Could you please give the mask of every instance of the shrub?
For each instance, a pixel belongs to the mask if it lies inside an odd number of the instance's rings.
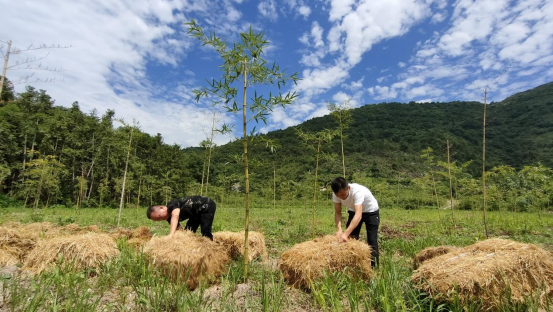
[[[525,212],[529,210],[528,209],[530,205],[530,201],[525,197],[518,197],[516,201],[516,207],[517,211],[521,212]]]

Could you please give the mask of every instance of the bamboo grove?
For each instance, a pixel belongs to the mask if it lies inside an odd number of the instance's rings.
[[[210,155],[203,146],[186,148],[164,143],[161,135],[152,136],[141,131],[139,124],[125,125],[116,120],[114,111],[108,111],[101,116],[95,111],[83,113],[76,102],[69,107],[56,106],[46,91],[28,87],[24,93],[16,94],[8,87],[3,90],[0,114],[0,205],[23,205],[36,208],[59,205],[77,208],[96,207],[119,207],[122,197],[124,207],[135,209],[152,204],[165,203],[173,198],[201,193],[205,157],[210,157],[209,193],[222,207],[232,203],[240,207],[243,203],[244,189],[243,143],[241,137],[222,146],[215,146]],[[271,132],[266,135],[249,136],[252,208],[269,208],[291,202],[300,203],[306,209],[313,207],[314,191],[318,199],[315,209],[324,209],[331,195],[328,183],[343,172],[344,162],[348,179],[371,187],[383,208],[392,206],[406,209],[445,208],[453,204],[456,209],[483,209],[479,158],[481,154],[481,104],[466,102],[449,103],[368,105],[352,110],[352,121],[344,131],[344,160],[341,156],[341,141],[338,134],[330,143],[321,146],[321,153],[337,155],[317,164],[317,152],[307,147],[294,128]],[[551,132],[552,101],[548,95],[553,87],[549,84],[490,105],[488,161],[486,176],[487,210],[540,211],[552,210],[553,181],[548,145],[539,143],[541,138]],[[307,121],[301,125],[302,132],[315,134],[326,129],[339,132],[339,122],[330,115]],[[129,160],[123,197],[121,193],[127,155]],[[276,153],[267,147],[267,140],[280,147]],[[449,166],[447,155],[448,145],[451,153]],[[532,119],[535,123],[523,123],[523,119]],[[447,123],[449,116],[459,116]]]

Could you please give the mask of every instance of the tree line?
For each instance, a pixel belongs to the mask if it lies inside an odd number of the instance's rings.
[[[120,124],[115,117],[115,111],[109,110],[100,117],[96,111],[83,113],[76,102],[70,107],[56,106],[46,91],[27,87],[24,93],[16,94],[7,80],[0,105],[0,189],[2,194],[18,200],[29,208],[59,205],[74,207],[117,207],[122,199],[126,208],[162,203],[179,196],[202,193],[223,203],[234,196],[243,196],[245,183],[242,138],[216,147],[208,137],[202,146],[185,148],[164,143],[161,134],[153,136],[142,132],[139,125]],[[384,123],[389,123],[394,115],[397,121],[402,117],[397,103],[365,106],[354,110],[334,111],[333,115],[310,120],[297,127],[249,137],[251,190],[255,206],[269,207],[288,200],[306,200],[317,206],[316,196],[329,199],[328,183],[336,176],[344,173],[349,180],[369,184],[385,206],[397,206],[409,209],[424,207],[445,207],[449,198],[449,184],[446,165],[445,140],[440,140],[440,136],[452,138],[452,177],[455,203],[462,209],[480,208],[480,176],[472,169],[478,161],[478,152],[471,152],[470,143],[479,133],[477,115],[470,114],[471,103],[464,103],[468,119],[460,118],[450,125],[437,117],[447,118],[447,110],[457,113],[462,104],[442,103],[428,106],[403,104],[402,109],[412,113],[413,126],[401,122],[398,126],[380,127]],[[489,208],[522,211],[535,207],[548,208],[552,201],[552,174],[546,162],[520,163],[502,162],[499,140],[492,127],[490,142],[491,164],[486,172]],[[545,123],[537,119],[537,128],[527,124],[524,133],[539,131]],[[128,168],[123,196],[121,192],[127,156]],[[542,101],[540,106],[534,103],[538,112],[550,106],[548,101]],[[407,146],[402,133],[416,132],[409,136],[413,143]],[[427,125],[430,134],[421,131],[419,121]],[[208,194],[205,179],[207,167],[210,173]],[[432,126],[443,132],[432,138]],[[340,123],[340,117],[349,120],[346,124]],[[514,104],[510,110],[521,111]],[[506,107],[503,114],[512,114]],[[539,153],[550,153],[542,148]]]

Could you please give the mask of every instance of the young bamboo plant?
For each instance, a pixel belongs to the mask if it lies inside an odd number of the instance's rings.
[[[315,236],[315,212],[317,204],[318,183],[318,174],[319,162],[321,154],[321,147],[326,144],[330,143],[334,137],[338,135],[337,130],[325,129],[313,134],[311,133],[306,133],[296,128],[297,135],[304,140],[305,144],[316,151],[316,164],[315,171],[314,188],[314,192],[312,210],[312,238],[316,237]],[[326,158],[330,158],[331,156],[323,154]]]
[[[249,32],[240,33],[240,41],[229,45],[213,33],[206,37],[202,28],[196,24],[195,20],[186,23],[189,35],[201,41],[203,45],[212,46],[221,57],[224,63],[219,67],[222,71],[222,76],[220,80],[213,79],[207,86],[194,91],[196,100],[210,96],[212,101],[222,106],[229,112],[237,114],[242,112],[245,177],[245,231],[244,264],[244,276],[248,276],[248,239],[250,190],[249,183],[247,123],[251,121],[266,123],[266,118],[275,106],[284,107],[292,103],[299,96],[294,92],[288,92],[283,95],[280,90],[288,82],[297,83],[297,73],[289,75],[282,71],[276,63],[270,65],[263,57],[270,43],[263,32],[255,33],[250,26]],[[256,85],[278,86],[278,94],[269,93],[267,97],[256,92],[253,97],[247,102],[247,87]],[[238,89],[243,87],[242,102],[242,109],[239,108],[238,101],[240,100]],[[246,115],[249,110],[252,116]]]
[[[215,110],[213,113],[211,129],[208,138],[200,143],[201,147],[205,148],[204,161],[201,184],[200,196],[204,196],[203,194],[204,186],[204,177],[205,179],[205,196],[209,196],[208,195],[209,178],[210,170],[211,159],[213,148],[217,145],[214,143],[214,139],[217,133],[222,134],[227,134],[232,132],[232,127],[230,127],[225,124],[222,125],[221,128],[216,128],[217,117],[217,113]],[[207,166],[207,172],[205,171]]]
[[[342,161],[343,177],[346,177],[345,161],[344,148],[344,139],[345,137],[343,133],[345,129],[349,127],[352,122],[352,113],[351,108],[349,104],[349,99],[340,104],[332,103],[328,103],[328,109],[330,110],[331,114],[336,120],[338,124],[340,138],[341,148]]]

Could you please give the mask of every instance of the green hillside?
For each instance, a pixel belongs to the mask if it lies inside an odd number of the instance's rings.
[[[385,103],[363,106],[352,110],[353,123],[346,131],[345,147],[346,159],[349,175],[356,172],[378,177],[386,177],[403,171],[415,176],[423,169],[419,156],[422,150],[428,147],[432,148],[437,159],[446,161],[446,140],[451,142],[452,160],[462,163],[473,160],[468,169],[473,176],[481,176],[483,104],[475,102],[423,103],[412,103],[407,104],[395,103]],[[539,162],[548,167],[553,167],[553,82],[527,91],[514,95],[501,102],[489,104],[487,116],[487,167],[491,168],[500,165],[509,165],[517,169]],[[313,153],[308,151],[291,127],[287,129],[271,132],[266,136],[278,141],[282,147],[274,156],[262,146],[258,146],[252,154],[259,159],[276,161],[286,165],[288,177],[292,179],[313,168]],[[298,126],[307,132],[314,132],[329,128],[337,128],[337,123],[331,115],[309,120]],[[217,148],[214,160],[226,163],[229,155],[240,154],[242,147],[241,142],[234,142]],[[332,175],[341,174],[340,160],[323,163],[322,171]],[[339,139],[325,151],[339,154]],[[270,176],[270,170],[260,170],[263,176]],[[214,170],[226,171],[219,166],[215,165]]]
[[[132,126],[113,128],[114,110],[100,116],[95,112],[83,113],[76,102],[69,108],[54,105],[54,100],[43,90],[38,91],[31,87],[21,94],[15,94],[10,87],[4,89],[0,106],[0,194],[8,194],[0,202],[0,206],[14,199],[36,206],[58,204],[94,207],[118,205]],[[477,179],[481,176],[483,104],[473,102],[428,103],[387,103],[367,105],[352,110],[352,124],[345,130],[346,178],[356,182],[371,179],[380,182],[383,190],[391,191],[390,185],[401,184],[414,191],[419,179],[426,179],[431,171],[439,176],[447,171],[441,162],[446,161],[446,140],[451,141],[451,159],[455,168],[459,168],[456,178],[466,194],[477,195]],[[553,168],[553,82],[488,105],[487,170],[502,165],[508,165],[519,171],[526,166],[540,164]],[[165,144],[161,135],[151,136],[135,128],[132,138],[125,191],[125,203],[130,206],[160,202],[184,194],[199,193],[204,165],[205,149],[197,147],[186,148]],[[308,133],[337,128],[336,120],[331,115],[309,120],[298,126],[251,138],[250,165],[252,191],[262,198],[271,198],[275,183],[278,198],[312,196],[316,152],[304,144],[296,132],[296,127]],[[243,142],[239,139],[214,149],[210,169],[210,191],[221,200],[234,190],[242,191],[243,179]],[[342,175],[340,141],[336,137],[329,146],[323,146],[318,179],[319,185],[326,185],[335,176]],[[275,153],[271,153],[261,138],[273,139],[280,147]],[[431,147],[434,160],[429,162],[421,158],[422,150]],[[437,191],[447,198],[447,184],[443,176]],[[465,168],[460,165],[471,161]]]

